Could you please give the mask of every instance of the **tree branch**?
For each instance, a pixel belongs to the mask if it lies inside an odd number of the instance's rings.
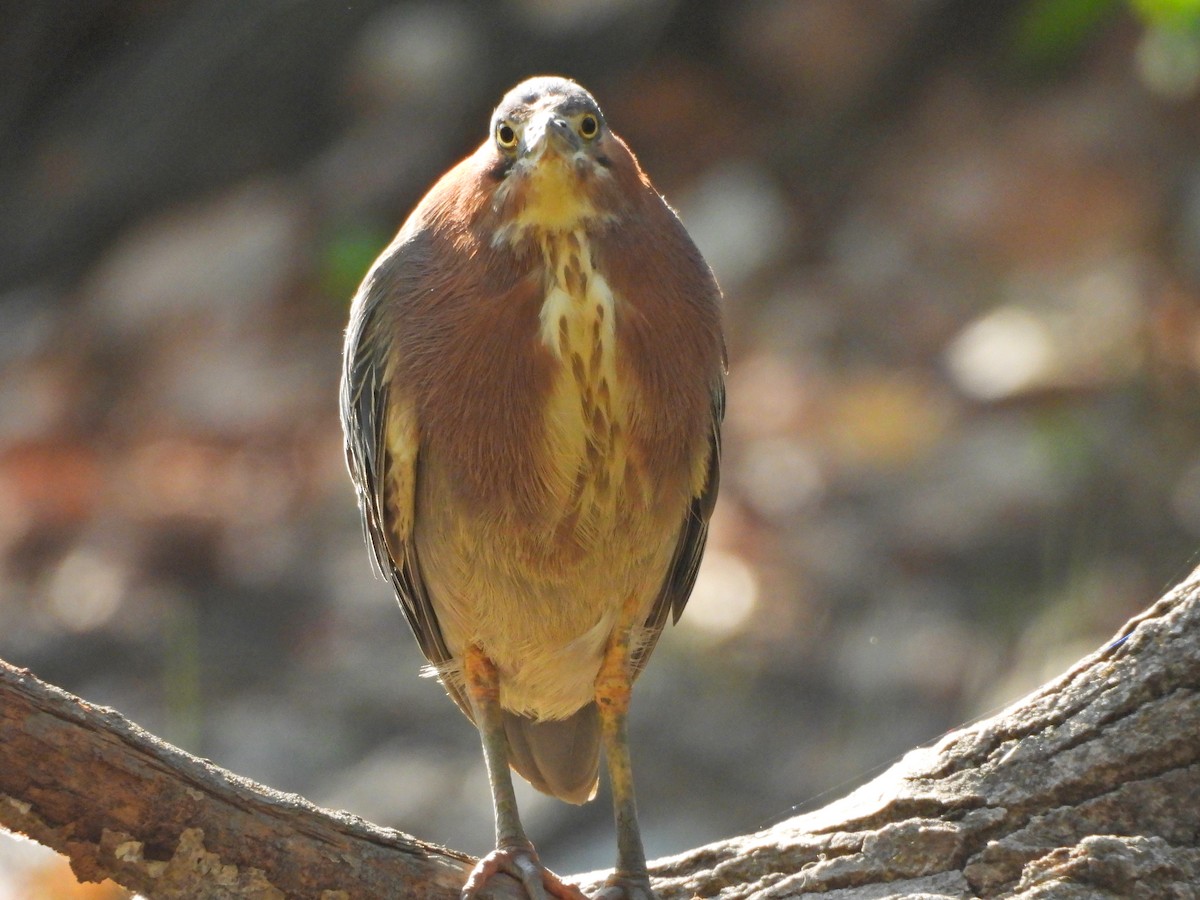
[[[1122,630],[1118,639],[995,717],[954,732],[932,747],[914,750],[879,778],[830,806],[763,831],[702,847],[652,865],[656,888],[663,897],[834,897],[844,900],[890,897],[1071,898],[1182,896],[1200,877],[1200,569]],[[465,877],[471,858],[256,785],[166,744],[109,710],[98,708],[0,663],[0,825],[25,834],[69,856],[76,874],[85,881],[108,877],[149,897],[454,897]],[[597,886],[600,875],[583,876],[585,889]]]
[[[84,881],[113,880],[150,898],[200,897],[229,898],[393,896],[401,883],[407,896],[437,900],[456,897],[473,861],[470,856],[427,844],[393,830],[380,828],[348,814],[319,809],[298,796],[273,791],[171,746],[108,709],[94,706],[0,661],[0,825],[26,835],[68,856],[76,876]]]

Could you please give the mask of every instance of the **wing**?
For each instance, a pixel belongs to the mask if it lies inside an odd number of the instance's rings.
[[[716,500],[719,487],[721,444],[721,426],[724,415],[725,399],[724,383],[720,381],[712,393],[711,422],[707,475],[703,489],[690,503],[666,577],[645,625],[647,638],[632,659],[635,678],[645,666],[670,615],[673,623],[678,622],[694,586],[707,539],[708,525]]]
[[[412,250],[411,242],[397,241],[366,279],[353,303],[345,340],[340,405],[347,465],[356,488],[366,539],[377,569],[391,584],[425,657],[436,666],[451,659],[423,581],[413,539],[415,489],[419,467],[419,428],[413,399],[404,396],[393,380],[395,317],[408,281],[401,276]],[[463,701],[447,681],[452,696],[462,707]]]

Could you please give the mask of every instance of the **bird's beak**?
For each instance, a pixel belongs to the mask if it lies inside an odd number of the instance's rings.
[[[539,162],[549,154],[568,159],[582,148],[582,142],[568,121],[553,110],[538,111],[529,121],[524,130],[524,156]]]

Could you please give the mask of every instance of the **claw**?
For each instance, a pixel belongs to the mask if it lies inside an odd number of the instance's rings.
[[[529,900],[547,900],[551,897],[561,900],[587,900],[584,894],[576,887],[563,881],[556,875],[542,865],[532,847],[517,847],[513,848],[498,848],[480,859],[470,874],[462,890],[461,900],[477,900],[491,878],[498,873],[510,875],[522,884]]]

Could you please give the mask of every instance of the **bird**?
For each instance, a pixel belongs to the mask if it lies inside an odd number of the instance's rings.
[[[719,284],[694,242],[587,90],[567,77],[539,76],[523,81],[502,97],[481,145],[434,183],[366,274],[351,304],[345,339],[339,402],[346,456],[374,565],[390,583],[432,672],[479,731],[495,809],[496,847],[471,870],[462,892],[476,898],[500,872],[515,877],[532,900],[583,895],[543,865],[519,818],[511,769],[545,793],[577,805],[596,797],[602,747],[614,806],[618,862],[597,896],[606,900],[654,898],[638,822],[627,727],[631,689],[670,618],[677,621],[694,587],[718,490],[727,365]]]

